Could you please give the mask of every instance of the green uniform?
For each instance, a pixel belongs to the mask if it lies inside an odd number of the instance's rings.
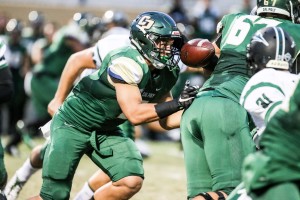
[[[135,130],[133,125],[128,121],[128,120],[123,123],[124,124],[119,125],[120,129],[123,131],[125,137],[127,137],[133,140],[134,142],[135,138]],[[49,141],[47,140],[46,140],[43,145],[41,149],[40,156],[40,160],[44,160],[44,158],[47,146]]]
[[[224,15],[218,26],[222,32],[222,39],[220,45],[221,54],[217,65],[211,77],[207,80],[193,103],[188,110],[184,113],[181,125],[182,138],[187,172],[188,196],[193,197],[202,192],[222,190],[229,194],[241,181],[241,176],[240,172],[244,158],[250,153],[255,151],[255,146],[251,138],[248,116],[246,111],[243,107],[239,105],[239,98],[246,83],[249,79],[246,60],[246,48],[249,43],[252,36],[255,32],[263,27],[280,25],[287,20],[278,21],[271,19],[265,19],[258,16],[252,16],[241,13]]]
[[[129,138],[123,136],[123,132],[119,129],[119,125],[127,120],[121,110],[116,99],[116,93],[111,81],[114,78],[129,84],[137,85],[140,89],[142,98],[144,102],[156,102],[169,92],[178,79],[179,71],[179,67],[171,71],[167,67],[161,70],[157,70],[155,75],[151,73],[143,57],[139,54],[137,50],[131,47],[124,47],[111,52],[105,57],[99,70],[92,74],[82,79],[74,88],[53,118],[51,126],[51,139],[50,143],[47,147],[43,166],[43,183],[41,193],[42,199],[68,199],[74,174],[81,157],[86,154],[91,158],[93,162],[109,175],[112,181],[117,181],[127,176],[137,176],[144,177],[144,171],[142,165],[143,160],[133,141]]]
[[[258,144],[263,145],[267,141],[266,147],[267,145],[268,153],[264,150],[246,158],[243,169],[243,182],[232,192],[228,198],[228,200],[236,200],[246,198],[251,199],[249,196],[249,191],[253,191],[250,196],[254,199],[300,199],[299,194],[299,189],[296,184],[295,184],[288,181],[296,179],[299,183],[299,175],[294,174],[295,171],[299,171],[298,167],[293,164],[287,167],[282,168],[282,164],[291,162],[295,163],[296,158],[291,158],[294,152],[298,152],[296,143],[300,141],[294,136],[289,138],[283,133],[289,133],[283,129],[287,128],[289,131],[290,125],[286,127],[288,123],[279,122],[285,117],[276,117],[273,121],[272,125],[267,124],[269,127],[267,132],[269,132],[265,138],[271,138],[269,139],[264,139]],[[300,36],[298,32],[300,28],[300,24],[295,24],[287,20],[275,19],[279,22],[277,26],[281,27],[289,33],[293,38],[296,44],[296,48],[299,53],[300,47]],[[281,110],[275,115],[285,115]],[[286,88],[284,91],[292,90],[290,85],[290,88]],[[253,105],[251,108],[258,111]],[[268,76],[274,77],[274,73]],[[279,82],[277,79],[272,82]],[[290,77],[290,82],[292,82],[292,77]],[[265,78],[260,81],[266,81]],[[274,184],[276,185],[274,187],[270,186]],[[266,131],[264,131],[262,135],[264,135]],[[276,160],[276,163],[272,160]],[[296,102],[290,104],[292,105]],[[283,182],[287,183],[282,184]],[[277,94],[276,98],[278,98]]]

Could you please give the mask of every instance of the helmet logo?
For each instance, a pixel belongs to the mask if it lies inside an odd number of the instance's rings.
[[[282,60],[289,62],[292,58],[292,55],[288,52],[282,56],[279,55],[278,57],[280,57],[277,59]]]
[[[140,30],[144,33],[146,33],[146,30],[150,29],[152,27],[155,22],[156,21],[152,20],[150,16],[144,16],[140,18],[137,24],[137,28]]]

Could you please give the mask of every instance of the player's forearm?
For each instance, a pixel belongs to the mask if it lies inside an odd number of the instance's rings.
[[[141,104],[135,106],[131,111],[127,111],[126,114],[125,114],[129,121],[134,125],[139,125],[145,123],[152,122],[160,119],[154,107],[156,104],[145,103],[141,103]]]
[[[180,120],[182,113],[181,111],[182,109],[177,102],[177,100],[173,100],[165,102],[156,104],[144,103],[138,105],[134,107],[136,109],[134,109],[129,113],[131,114],[127,114],[127,117],[132,124],[137,125],[154,121],[159,120],[161,125],[164,129],[171,129],[179,127],[180,123]]]
[[[178,111],[172,114],[165,118],[159,120],[159,122],[161,126],[162,127],[167,130],[170,130],[175,128],[179,128],[180,126],[180,122],[183,111],[184,110],[179,110],[181,111]]]

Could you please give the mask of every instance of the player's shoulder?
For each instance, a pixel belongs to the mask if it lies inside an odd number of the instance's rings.
[[[139,84],[144,78],[149,76],[149,68],[146,62],[136,49],[130,46],[122,48],[112,51],[109,56],[106,56],[104,62],[106,62],[106,59],[109,59],[108,70],[109,75],[117,79],[125,82],[129,84]]]
[[[230,13],[228,14],[227,14],[222,17],[222,21],[232,21],[237,18],[239,18],[243,16],[245,17],[249,16],[249,17],[251,16],[245,13]]]
[[[247,83],[249,85],[264,85],[270,83],[268,84],[276,85],[289,84],[291,81],[291,83],[298,79],[298,76],[295,74],[290,73],[286,71],[275,70],[275,69],[270,68],[266,68],[258,72],[254,75],[251,78]]]
[[[236,22],[236,21],[240,21],[238,19],[242,17],[247,18],[247,17],[251,17],[252,16],[244,13],[230,13],[225,15],[224,15],[219,23],[218,22],[217,29],[218,33],[219,31],[223,29],[221,28],[228,27],[228,29],[231,25],[232,24]]]
[[[299,50],[300,47],[297,46],[300,46],[300,36],[299,32],[300,28],[300,24],[296,24],[291,22],[291,21],[286,20],[284,21],[278,25],[280,27],[287,31],[293,38],[295,41],[297,45],[296,45],[298,48]]]
[[[136,49],[132,46],[126,46],[114,50],[109,53],[108,56],[105,57],[105,59],[109,59],[109,62],[114,65],[117,65],[122,66],[128,68],[127,70],[131,71],[134,70],[140,70],[140,67],[143,72],[148,71],[148,66],[145,59],[142,56],[137,49]]]
[[[265,68],[256,73],[250,78],[249,82],[266,82],[270,80],[274,80],[274,77],[278,76],[276,75],[278,72],[278,71],[272,68]]]

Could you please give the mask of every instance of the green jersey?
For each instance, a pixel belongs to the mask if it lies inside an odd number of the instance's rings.
[[[292,37],[294,37],[295,41],[300,41],[300,35],[297,33],[300,29],[300,25],[296,25],[287,20],[268,18],[264,18],[257,16],[239,13],[237,14],[230,14],[224,16],[218,25],[218,31],[222,32],[222,37],[220,47],[221,54],[219,60],[213,73],[203,86],[202,90],[214,89],[219,91],[221,94],[238,102],[243,88],[245,84],[249,79],[248,75],[246,59],[246,50],[251,38],[256,31],[267,26],[279,26],[288,31]],[[298,50],[299,52],[300,44],[296,44]]]
[[[176,82],[180,71],[179,67],[172,71],[167,68],[160,70],[154,70],[155,73],[151,72],[144,59],[136,49],[130,46],[118,49],[112,51],[105,57],[99,70],[84,78],[76,85],[59,110],[59,112],[65,119],[69,123],[76,126],[78,129],[88,131],[111,131],[118,130],[117,126],[125,121],[126,119],[116,99],[116,94],[112,79],[116,79],[125,83],[138,86],[140,90],[143,102],[156,102],[169,92]]]

